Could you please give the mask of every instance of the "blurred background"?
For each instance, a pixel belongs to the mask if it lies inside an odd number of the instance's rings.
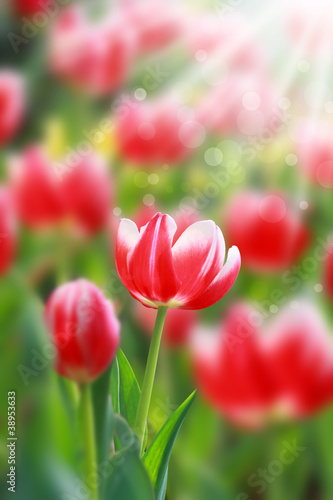
[[[17,496],[25,500],[46,498],[60,500],[77,462],[75,427],[65,403],[66,382],[52,372],[52,352],[43,320],[44,303],[57,285],[83,276],[97,284],[114,303],[122,325],[121,345],[141,385],[155,313],[136,303],[118,279],[114,256],[117,227],[120,217],[128,217],[142,227],[158,211],[172,215],[181,229],[200,219],[213,219],[225,236],[227,248],[237,244],[242,256],[242,267],[235,285],[225,298],[207,310],[169,314],[149,419],[149,440],[169,416],[198,384],[199,394],[177,440],[169,468],[167,500],[331,500],[333,496],[333,349],[331,339],[333,327],[333,253],[331,241],[333,217],[333,95],[332,90],[333,10],[329,0],[293,0],[288,2],[251,0],[131,1],[14,0],[1,2],[0,133],[0,239],[1,445],[0,450],[1,498],[7,498],[7,391],[16,391],[17,421]],[[244,313],[250,327],[241,338],[237,325]],[[251,340],[263,337],[265,345],[255,352]]]

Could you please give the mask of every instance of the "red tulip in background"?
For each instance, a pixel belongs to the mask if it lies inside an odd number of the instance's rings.
[[[183,18],[182,14],[168,4],[160,0],[143,0],[139,2],[131,1],[124,1],[122,6],[123,24],[123,28],[133,33],[134,39],[134,47],[136,52],[136,56],[153,51],[162,49],[169,44],[178,39],[182,32],[183,24]]]
[[[29,146],[21,155],[12,159],[9,173],[11,185],[17,207],[19,217],[23,223],[32,228],[40,228],[52,224],[57,223],[64,217],[65,211],[65,206],[62,194],[59,189],[59,181],[54,170],[52,168],[49,160],[40,146]]]
[[[139,230],[134,222],[127,219],[121,220],[118,232],[116,252],[116,262],[119,275],[124,285],[135,298],[148,307],[157,308],[163,305],[171,308],[190,309],[199,309],[208,307],[222,298],[230,289],[236,280],[240,267],[240,255],[237,247],[233,247],[229,250],[227,260],[224,265],[225,251],[225,243],[220,229],[211,221],[201,221],[193,224],[187,228],[173,245],[173,240],[177,227],[175,221],[168,215],[156,214],[148,224]]]
[[[163,335],[162,339],[165,345],[169,346],[171,348],[176,348],[188,345],[192,330],[197,320],[196,312],[192,310],[170,309],[166,317],[163,329]],[[156,311],[150,308],[142,307],[138,304],[135,310],[135,317],[146,333],[152,336],[156,318]]]
[[[73,218],[83,231],[89,234],[93,234],[101,230],[106,224],[109,218],[111,194],[111,183],[106,166],[99,156],[91,154],[82,158],[70,169],[65,172],[60,182],[60,188],[65,200],[66,210],[69,216]]]
[[[96,95],[102,95],[112,92],[123,84],[128,75],[132,58],[133,44],[132,35],[128,30],[124,29],[117,16],[106,16],[102,19],[95,22],[89,19],[80,7],[68,7],[58,17],[52,29],[49,44],[49,58],[51,70],[58,76],[78,87]]]
[[[29,227],[36,229],[61,222],[67,219],[71,220],[81,231],[87,234],[94,234],[103,228],[108,222],[111,192],[111,184],[106,167],[100,158],[94,154],[90,154],[81,158],[74,164],[67,167],[60,175],[53,166],[51,161],[39,146],[31,146],[25,150],[21,156],[12,159],[10,167],[10,180],[20,219]]]
[[[17,73],[8,69],[1,69],[0,74],[0,146],[11,140],[16,133],[21,125],[23,119],[25,108],[25,96],[24,83],[22,77]]]
[[[116,135],[118,146],[122,155],[130,162],[147,165],[159,165],[165,163],[177,163],[189,156],[202,142],[205,134],[203,127],[197,120],[182,114],[181,107],[168,97],[162,99],[145,102],[133,102],[127,107],[127,112],[118,115],[116,123]]]
[[[228,74],[235,71],[262,71],[265,63],[262,51],[260,45],[255,42],[248,25],[244,20],[237,16],[229,16],[218,17],[214,15],[210,16],[206,16],[190,19],[187,21],[186,40],[191,52],[202,65],[202,75],[205,76],[205,69],[209,69],[214,61],[220,63],[220,67],[225,67]]]
[[[259,427],[272,419],[289,419],[306,417],[333,401],[333,345],[329,334],[322,324],[318,315],[309,304],[303,305],[295,311],[287,308],[274,318],[264,331],[258,327],[258,314],[245,304],[236,304],[230,309],[217,334],[209,336],[203,332],[196,336],[194,344],[194,367],[199,390],[212,405],[229,419],[245,427]]]
[[[298,164],[301,170],[314,182],[320,186],[333,189],[333,154],[332,131],[331,125],[311,121],[307,121],[300,126],[296,148],[298,159]]]
[[[212,88],[202,101],[198,111],[199,120],[210,129],[217,133],[225,134],[230,133],[237,134],[241,133],[246,135],[254,136],[260,134],[268,124],[270,119],[273,125],[268,127],[271,135],[273,131],[278,129],[279,125],[279,119],[276,113],[276,98],[272,86],[267,77],[259,73],[239,73],[235,72],[230,74],[226,68],[225,75],[220,77],[221,82]]]
[[[297,212],[288,206],[283,195],[272,193],[261,193],[246,191],[238,194],[228,203],[225,213],[226,235],[229,240],[239,247],[241,253],[244,266],[253,271],[264,271],[275,272],[288,268],[299,258],[309,242],[309,232]]]
[[[49,0],[14,0],[13,4],[14,11],[16,15],[23,16],[31,17],[32,16],[38,12],[43,11],[43,7],[47,6],[47,4],[51,1]]]
[[[4,187],[0,187],[0,275],[4,274],[10,266],[14,258],[16,247],[16,223],[15,212],[12,197],[8,189]]]
[[[74,282],[65,284],[54,291],[46,305],[45,318],[57,351],[56,364],[55,368],[59,374],[80,383],[87,383],[92,381],[100,375],[109,365],[114,357],[118,347],[120,326],[111,304],[97,287],[83,278]]]

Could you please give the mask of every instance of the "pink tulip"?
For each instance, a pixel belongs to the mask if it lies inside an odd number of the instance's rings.
[[[238,246],[241,252],[243,264],[250,270],[257,271],[275,272],[288,268],[302,255],[309,242],[310,236],[309,231],[303,222],[299,214],[289,206],[285,197],[279,193],[264,193],[245,191],[239,193],[230,200],[225,210],[226,232],[227,238]]]
[[[300,168],[310,180],[322,187],[332,189],[333,187],[333,155],[332,132],[331,126],[310,121],[305,121],[299,128],[298,133],[296,149],[298,160],[298,164]]]
[[[225,250],[225,245],[222,233],[213,221],[201,221],[193,224],[186,229],[174,244],[173,240],[177,227],[175,221],[168,215],[156,214],[147,225],[138,230],[136,224],[127,219],[122,219],[119,226],[116,249],[116,262],[119,275],[124,285],[135,298],[148,307],[157,308],[162,305],[173,308],[188,309],[201,309],[210,306],[219,300],[230,290],[236,279],[240,269],[240,255],[237,247],[233,247],[229,250],[227,260],[224,266]]]
[[[15,201],[20,219],[28,226],[35,229],[60,222],[65,214],[65,203],[59,185],[59,180],[48,159],[40,146],[30,146],[19,156],[15,157],[11,160],[9,173],[11,186],[13,191]]]
[[[138,164],[151,165],[159,165],[165,163],[175,164],[187,158],[203,141],[205,132],[199,121],[193,115],[189,120],[181,114],[181,107],[174,102],[168,97],[148,102],[132,102],[128,107],[126,113],[119,113],[116,122],[116,134],[118,146],[125,159]]]
[[[13,260],[15,253],[17,244],[16,229],[16,222],[15,211],[11,194],[6,187],[0,187],[0,275],[4,274],[10,266]]]
[[[118,347],[120,326],[113,309],[112,305],[95,285],[84,279],[80,279],[57,288],[50,297],[46,306],[45,314],[46,322],[55,345],[57,354],[55,368],[59,374],[80,383],[91,382],[104,372],[114,357]]]
[[[220,83],[212,88],[206,95],[199,107],[198,114],[199,121],[216,133],[225,134],[242,134],[253,136],[263,133],[266,127],[270,136],[279,128],[281,119],[276,110],[276,102],[275,93],[269,80],[263,75],[253,72],[236,72],[231,73],[227,72]],[[270,119],[272,122],[270,126]]]
[[[20,74],[8,69],[2,69],[0,72],[0,146],[11,140],[17,132],[22,122],[25,110],[25,96],[24,83]]]
[[[128,75],[132,58],[132,46],[131,35],[123,29],[117,16],[106,16],[103,20],[95,23],[87,18],[79,7],[68,7],[59,16],[51,32],[49,48],[49,55],[50,67],[55,74],[73,85],[96,95],[104,95],[117,89],[123,84]]]
[[[256,44],[250,32],[251,26],[242,19],[237,16],[224,16],[222,19],[215,15],[204,15],[206,16],[194,17],[187,22],[187,27],[186,40],[191,52],[196,59],[202,66],[202,70],[214,60],[222,65],[225,65],[228,72],[262,70],[264,66],[264,58],[259,44]]]
[[[261,326],[262,318],[261,313],[244,304],[235,304],[228,312],[218,331],[209,335],[202,328],[194,337],[193,350],[195,374],[199,390],[210,404],[232,421],[244,427],[258,428],[273,420],[290,420],[308,417],[333,401],[333,344],[329,333],[315,310],[308,304],[302,304],[296,311],[287,306],[273,319],[267,325]]]
[[[111,194],[111,183],[106,166],[101,158],[91,153],[90,155],[82,158],[69,170],[65,172],[61,180],[61,191],[63,195],[67,213],[77,224],[83,231],[89,234],[93,234],[99,231],[106,226],[109,217]]]
[[[182,13],[173,8],[168,4],[160,0],[142,0],[139,2],[133,1],[123,2],[122,10],[123,20],[123,28],[133,34],[135,51],[137,55],[143,54],[162,49],[180,37],[182,33],[183,23]]]

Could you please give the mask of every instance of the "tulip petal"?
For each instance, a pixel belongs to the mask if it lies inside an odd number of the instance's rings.
[[[122,219],[120,222],[118,231],[116,247],[116,262],[117,270],[121,280],[125,286],[131,290],[133,287],[128,268],[128,255],[131,253],[138,242],[140,237],[138,229],[135,223],[128,219]]]
[[[150,222],[145,226],[141,228],[139,240],[133,251],[128,257],[128,268],[133,283],[136,289],[143,297],[147,298],[151,301],[162,303],[166,303],[175,296],[181,284],[175,272],[171,249],[172,241],[177,228],[173,219],[167,215],[156,214]]]
[[[241,261],[240,253],[237,247],[234,246],[229,249],[226,263],[204,292],[199,296],[194,299],[187,302],[180,307],[183,309],[202,309],[210,306],[214,304],[224,296],[232,287],[238,275],[240,269]]]
[[[213,221],[199,221],[188,227],[182,234],[172,248],[172,252],[175,268],[177,275],[182,282],[182,286],[179,291],[175,300],[181,303],[191,301],[204,292],[222,268],[225,255],[225,243],[221,230],[217,227]]]

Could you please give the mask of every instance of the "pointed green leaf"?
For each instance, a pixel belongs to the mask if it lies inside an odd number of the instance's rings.
[[[173,446],[181,426],[196,396],[196,390],[189,397],[171,416],[164,425],[155,438],[146,452],[143,457],[143,461],[150,475],[156,494],[157,500],[164,500],[167,480],[168,466]]]
[[[109,461],[109,468],[110,474],[107,479],[105,494],[105,500],[112,500],[116,499],[127,500],[155,500],[154,491],[147,471],[140,459],[139,452],[140,447],[138,439],[136,435],[125,420],[120,415],[115,415],[116,432],[118,440],[122,447]]]
[[[112,387],[111,387],[113,403],[114,404],[115,412],[120,413],[129,423],[132,428],[134,428],[136,415],[139,401],[141,393],[140,388],[134,373],[126,357],[120,349],[117,354],[117,366],[114,370],[112,376]],[[117,391],[116,387],[117,381],[117,374],[118,376],[118,399],[117,396]]]

